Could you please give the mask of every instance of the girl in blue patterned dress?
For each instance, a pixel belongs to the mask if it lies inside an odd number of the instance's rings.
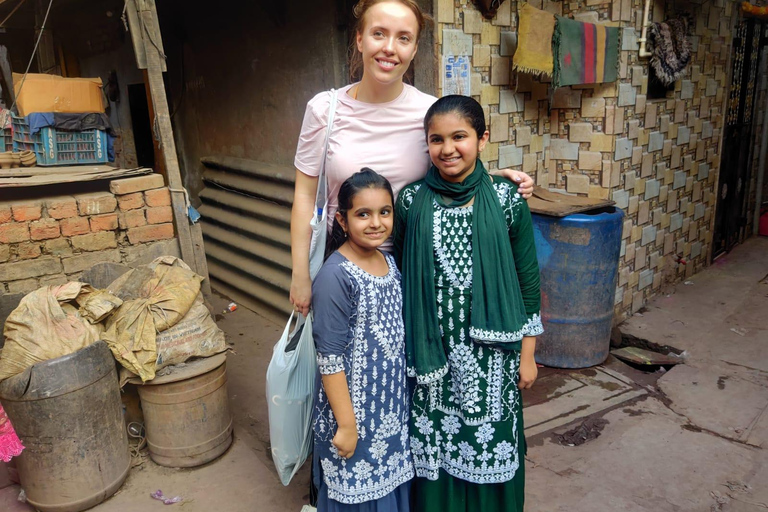
[[[525,446],[520,389],[529,388],[538,375],[534,355],[536,335],[541,334],[539,276],[530,211],[513,183],[499,176],[490,176],[478,158],[488,139],[483,109],[474,99],[461,96],[447,96],[437,101],[426,113],[425,126],[432,165],[425,179],[404,187],[397,199],[394,251],[402,261],[407,372],[416,381],[411,392],[411,447],[417,476],[413,483],[413,509],[422,512],[522,512],[524,503],[524,464]]]
[[[400,277],[392,256],[382,253],[379,248],[392,232],[394,203],[392,188],[387,180],[369,169],[363,169],[342,183],[338,197],[339,209],[336,214],[328,250],[330,254],[313,283],[312,290],[314,333],[320,377],[313,421],[314,441],[313,468],[315,483],[319,489],[318,512],[408,512],[410,481],[415,473],[409,445],[409,417]]]

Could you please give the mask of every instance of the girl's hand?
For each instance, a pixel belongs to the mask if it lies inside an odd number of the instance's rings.
[[[296,311],[306,317],[308,315],[310,307],[312,295],[312,284],[311,280],[308,276],[304,277],[298,277],[294,275],[292,279],[290,291],[290,301]]]
[[[518,389],[530,389],[536,380],[538,372],[538,368],[533,357],[521,358],[520,364]]]
[[[502,176],[512,181],[518,185],[518,193],[520,193],[523,198],[528,199],[532,196],[534,187],[534,181],[529,175],[521,171],[509,169],[501,169],[499,172]]]
[[[339,456],[348,459],[353,456],[358,440],[358,435],[356,425],[353,425],[349,427],[345,427],[339,426],[335,435],[332,441],[332,443],[337,449]]]

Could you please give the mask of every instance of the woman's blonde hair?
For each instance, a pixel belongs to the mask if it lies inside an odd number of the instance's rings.
[[[351,53],[350,58],[350,75],[353,80],[358,79],[362,68],[362,57],[355,44],[354,39],[357,34],[362,32],[365,21],[365,16],[369,9],[379,3],[390,2],[399,3],[405,6],[411,10],[416,18],[418,27],[416,38],[417,43],[427,24],[432,22],[432,18],[427,13],[423,12],[418,4],[415,0],[360,0],[353,9],[353,13],[357,21],[356,22],[352,33],[353,37],[353,42],[350,49]]]

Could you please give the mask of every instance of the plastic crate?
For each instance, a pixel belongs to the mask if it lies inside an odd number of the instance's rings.
[[[51,127],[42,128],[38,133],[31,135],[29,127],[25,118],[13,116],[13,151],[31,150],[37,155],[37,166],[96,164],[108,162],[108,148],[107,135],[105,131],[96,129],[77,132],[58,130]]]
[[[13,151],[13,145],[12,130],[9,128],[6,129],[0,128],[0,135],[2,135],[2,146],[0,146],[0,152]]]

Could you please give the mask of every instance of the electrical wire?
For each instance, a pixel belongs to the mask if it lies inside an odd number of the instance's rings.
[[[29,62],[25,71],[21,82],[20,83],[18,91],[14,95],[14,101],[9,110],[13,110],[16,104],[17,99],[21,92],[25,81],[30,69],[40,43],[43,34],[45,29],[48,18],[53,2],[53,0],[50,0],[48,7],[41,26],[40,31],[31,56]]]
[[[0,21],[0,27],[4,27],[5,24],[16,12],[26,1],[27,0],[21,0],[16,6],[6,17],[1,23]]]

